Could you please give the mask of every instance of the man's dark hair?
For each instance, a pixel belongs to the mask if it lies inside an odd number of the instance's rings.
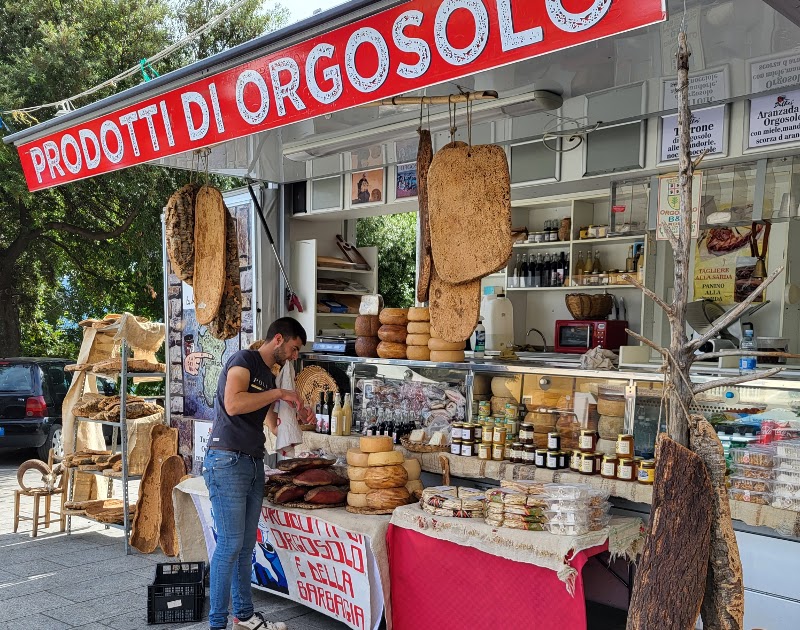
[[[284,317],[276,320],[271,324],[267,332],[266,339],[267,342],[271,341],[278,333],[286,340],[297,338],[305,345],[307,341],[307,335],[305,330],[301,324],[296,320],[290,317]]]

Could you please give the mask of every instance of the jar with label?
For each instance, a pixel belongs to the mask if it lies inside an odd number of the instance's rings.
[[[637,479],[638,483],[646,485],[652,485],[655,480],[655,460],[645,460],[639,465],[637,473]]]
[[[462,431],[463,423],[459,422],[453,422],[451,425],[451,435],[453,439],[463,439]]]
[[[455,438],[451,440],[451,447],[450,452],[454,455],[461,455],[461,439],[455,439]]]
[[[505,452],[505,445],[503,444],[494,443],[492,446],[492,460],[497,461],[503,461]]]
[[[517,436],[519,431],[519,425],[517,417],[507,417],[505,425],[507,429],[508,436]]]
[[[487,400],[482,400],[484,401],[479,401],[478,408],[478,412],[479,416],[484,417],[491,416],[491,402]]]
[[[565,451],[558,451],[558,467],[561,471],[569,468],[570,459],[570,455]]]
[[[581,450],[577,449],[573,449],[571,452],[570,463],[570,469],[575,472],[580,472],[581,468]]]
[[[636,478],[636,462],[631,458],[619,458],[617,466],[617,479],[624,481],[634,481]]]
[[[519,463],[521,464],[525,462],[525,456],[524,445],[518,442],[514,442],[511,446],[511,461],[514,463]]]
[[[509,461],[511,461],[512,457],[512,442],[507,440],[504,446],[504,454],[503,459]]]
[[[507,430],[505,426],[495,425],[493,432],[493,442],[496,444],[505,445],[507,437]]]
[[[492,460],[492,443],[482,442],[478,446],[478,458],[481,460]]]
[[[546,465],[545,467],[549,470],[557,470],[559,467],[559,451],[548,450],[546,456]]]
[[[581,453],[581,464],[580,473],[584,475],[595,475],[597,471],[596,463],[597,461],[594,453]]]
[[[547,449],[535,449],[535,465],[542,468],[546,467]]]
[[[586,430],[581,430],[578,442],[578,445],[581,452],[594,452],[597,446],[598,436],[597,432],[593,430]]]
[[[476,442],[481,442],[483,439],[483,425],[480,423],[473,423],[474,437]]]
[[[511,403],[507,403],[505,407],[505,417],[508,421],[508,419],[516,419],[518,415],[518,405]]]
[[[462,440],[469,442],[475,442],[475,426],[470,423],[466,423],[462,425],[461,436],[462,434]]]
[[[532,424],[524,423],[520,425],[519,434],[519,441],[526,445],[534,444],[535,438],[534,426]]]
[[[603,458],[600,471],[601,477],[608,479],[616,479],[618,459],[615,455],[605,455]]]
[[[623,457],[634,457],[634,436],[627,434],[619,434],[616,444],[616,454]]]
[[[475,445],[473,441],[462,441],[461,448],[461,455],[467,457],[473,457],[476,453],[475,449]]]
[[[536,446],[532,444],[528,444],[523,447],[524,451],[523,455],[524,463],[530,466],[536,466]]]
[[[482,435],[481,439],[484,442],[491,444],[493,440],[494,424],[488,422],[483,424]]]
[[[556,451],[560,450],[561,446],[561,438],[560,433],[556,432],[549,432],[547,438],[547,444],[548,450]]]

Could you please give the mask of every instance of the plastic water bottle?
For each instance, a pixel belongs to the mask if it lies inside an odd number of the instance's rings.
[[[750,351],[753,352],[756,350],[756,346],[752,324],[743,324],[743,337],[740,344],[740,350],[744,352]],[[753,354],[750,354],[739,357],[739,371],[742,375],[755,373],[757,366],[757,357]]]

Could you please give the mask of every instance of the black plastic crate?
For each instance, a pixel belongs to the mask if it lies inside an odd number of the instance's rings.
[[[202,617],[205,597],[204,579],[205,575],[205,562],[194,562],[192,563],[158,563],[156,571],[156,575],[154,583],[148,587],[148,624],[170,623],[200,621]]]

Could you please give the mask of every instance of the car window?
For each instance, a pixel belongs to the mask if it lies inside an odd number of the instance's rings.
[[[47,371],[47,378],[51,392],[54,397],[59,397],[63,398],[66,394],[69,388],[71,379],[69,378],[67,373],[65,373],[63,365],[56,364],[48,366]]]
[[[31,392],[33,389],[33,379],[32,366],[28,364],[0,364],[0,392]]]

